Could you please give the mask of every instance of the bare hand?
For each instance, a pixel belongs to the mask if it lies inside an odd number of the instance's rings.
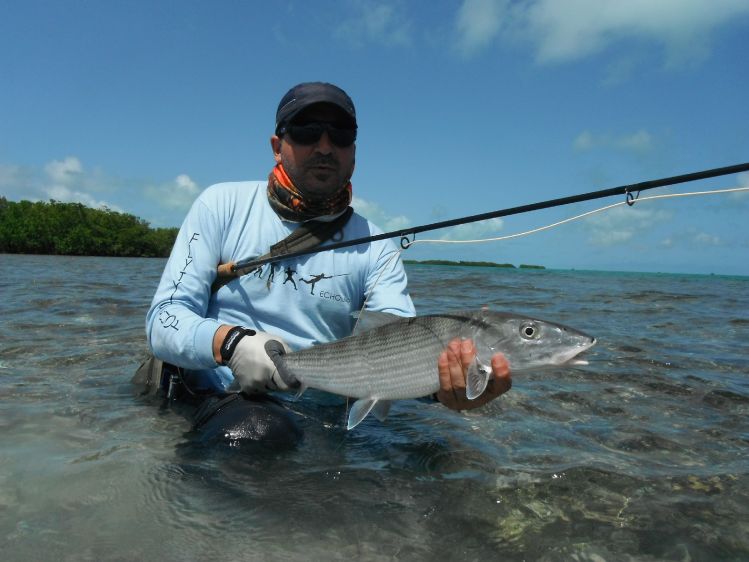
[[[438,358],[438,368],[440,383],[440,389],[437,394],[438,400],[444,405],[453,410],[464,410],[477,408],[487,403],[511,389],[511,378],[509,364],[504,356],[500,353],[495,354],[491,359],[492,374],[489,380],[485,391],[480,396],[473,400],[466,399],[466,378],[467,370],[475,361],[476,350],[473,341],[468,339],[462,340],[458,338],[452,340]]]

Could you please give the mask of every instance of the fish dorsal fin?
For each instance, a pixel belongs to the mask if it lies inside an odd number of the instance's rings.
[[[466,397],[470,400],[475,399],[483,393],[487,386],[491,370],[480,364],[477,359],[469,367],[466,378]]]
[[[349,413],[347,426],[347,430],[350,430],[357,426],[370,412],[374,408],[378,401],[378,398],[363,398],[354,402]]]
[[[403,319],[403,317],[389,313],[363,310],[354,315],[357,319],[356,325],[353,331],[352,335],[360,335],[360,334],[368,331]]]

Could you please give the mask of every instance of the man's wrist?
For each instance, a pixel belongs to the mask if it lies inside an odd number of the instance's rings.
[[[221,346],[228,333],[233,326],[224,324],[221,324],[215,331],[213,335],[212,344],[212,355],[215,362],[220,365],[222,363],[220,351]]]
[[[242,338],[248,335],[252,336],[256,334],[256,331],[242,326],[234,326],[229,329],[222,342],[219,349],[220,363],[226,365],[232,357],[237,346]]]

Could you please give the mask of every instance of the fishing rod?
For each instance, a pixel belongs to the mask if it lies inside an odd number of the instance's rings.
[[[640,192],[661,187],[749,171],[749,162],[739,164],[646,181],[570,196],[473,215],[388,232],[377,235],[359,238],[267,257],[243,260],[219,266],[219,277],[236,276],[239,270],[246,271],[259,267],[265,264],[328,250],[332,250],[397,237],[401,237],[401,247],[406,248],[411,244],[411,239],[418,233],[502,217],[618,195],[625,195],[627,204],[632,206],[639,196]]]

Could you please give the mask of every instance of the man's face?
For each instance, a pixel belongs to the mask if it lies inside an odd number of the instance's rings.
[[[311,144],[302,144],[294,141],[290,134],[284,134],[282,138],[275,135],[270,139],[276,161],[281,163],[295,186],[306,195],[310,197],[326,197],[335,193],[348,183],[353,173],[355,160],[355,143],[347,147],[336,146],[331,140],[326,130],[319,139]],[[294,125],[304,125],[310,123],[324,123],[345,128],[346,122],[341,110],[332,105],[323,103],[310,106],[293,119]]]

